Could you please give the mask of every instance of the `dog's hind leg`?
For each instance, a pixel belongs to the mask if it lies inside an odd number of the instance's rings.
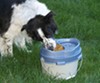
[[[9,55],[13,56],[12,49],[13,49],[12,45],[12,41],[11,40],[0,37],[0,50],[1,56],[5,56]]]
[[[1,39],[2,43],[1,55],[3,56],[6,55],[7,56],[8,55],[13,56],[13,41],[16,36],[20,33],[20,29],[19,26],[17,26],[13,24],[13,25],[10,26],[7,32],[3,35]]]

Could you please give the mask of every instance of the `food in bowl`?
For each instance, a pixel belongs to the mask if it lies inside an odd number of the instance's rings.
[[[61,44],[57,44],[55,49],[52,51],[59,51],[64,50],[64,48]]]

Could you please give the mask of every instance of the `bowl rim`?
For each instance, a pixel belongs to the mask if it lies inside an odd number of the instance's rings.
[[[40,53],[40,57],[45,59],[46,62],[59,62],[63,61],[67,62],[67,61],[64,60],[71,60],[69,61],[68,62],[75,60],[77,60],[81,55],[82,50],[80,46],[80,41],[78,39],[74,38],[63,38],[61,39],[55,39],[55,41],[63,43],[61,42],[64,41],[62,42],[67,42],[71,43],[69,42],[76,43],[75,47],[71,50],[66,52],[66,49],[59,51],[52,51],[47,49],[43,47],[41,49]],[[61,55],[62,55],[62,56],[61,57]],[[67,55],[67,56],[66,57],[66,55]]]
[[[43,47],[41,49],[49,53],[53,53],[53,54],[57,53],[66,52],[71,52],[78,48],[80,45],[80,41],[76,38],[61,38],[59,39],[55,39],[55,40],[58,44],[61,44],[65,42],[72,43],[72,42],[75,43],[76,41],[77,45],[71,50],[66,50],[66,47],[64,45],[64,50],[57,51],[53,51],[45,48],[46,47],[41,46]],[[62,42],[62,41],[63,41],[64,42]],[[60,43],[60,42],[61,42],[61,43]]]

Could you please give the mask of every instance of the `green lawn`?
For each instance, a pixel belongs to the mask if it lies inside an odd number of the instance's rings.
[[[18,50],[15,46],[14,51],[14,57],[10,58],[0,58],[0,83],[100,83],[100,0],[39,0],[46,3],[50,9],[52,9],[55,13],[56,14],[55,19],[58,25],[59,30],[59,34],[54,37],[59,38],[66,38],[75,37],[79,39],[81,43],[82,50],[83,56],[83,64],[81,69],[78,73],[75,78],[68,80],[55,80],[54,78],[44,75],[41,71],[41,66],[39,58],[40,45],[41,46],[39,42],[34,42],[34,44],[32,48],[33,52],[29,54],[20,50]]]

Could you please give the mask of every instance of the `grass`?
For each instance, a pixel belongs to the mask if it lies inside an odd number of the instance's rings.
[[[81,43],[82,50],[83,56],[83,64],[81,69],[78,73],[76,77],[67,81],[65,80],[55,80],[54,78],[44,75],[41,71],[41,66],[39,58],[40,45],[41,46],[39,42],[33,42],[35,43],[32,47],[33,52],[29,54],[25,52],[18,50],[15,46],[14,49],[14,57],[10,58],[1,58],[0,63],[0,83],[100,83],[100,15],[100,0],[39,0],[46,3],[50,9],[52,9],[56,14],[55,19],[58,25],[59,30],[59,34],[54,37],[59,38],[66,38],[75,37],[79,39]]]

